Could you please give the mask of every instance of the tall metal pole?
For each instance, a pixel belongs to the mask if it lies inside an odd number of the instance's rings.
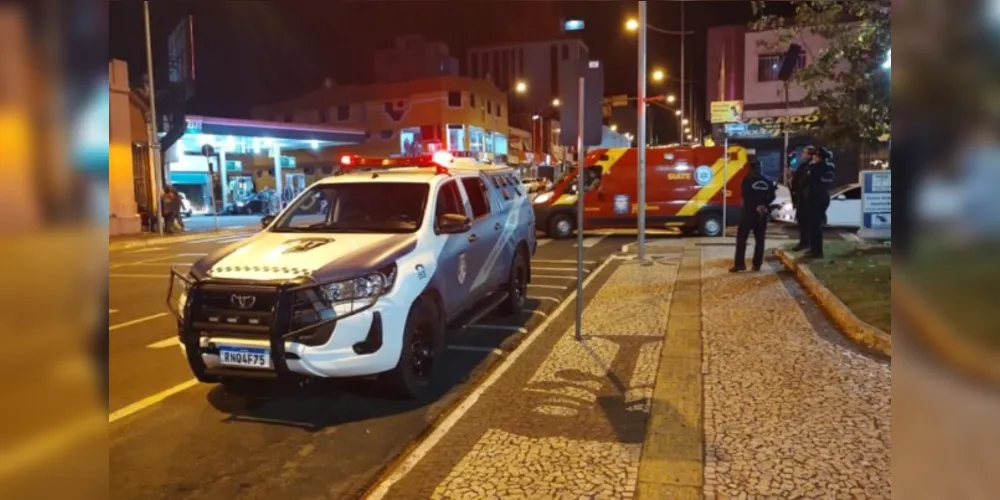
[[[149,141],[151,158],[150,163],[152,171],[150,182],[152,193],[152,208],[156,216],[158,231],[162,237],[164,230],[162,212],[159,202],[159,195],[162,190],[160,184],[161,177],[159,173],[163,167],[157,168],[157,160],[160,159],[157,117],[155,102],[155,91],[153,69],[149,4],[148,0],[144,4],[144,13],[146,48],[149,102],[151,130],[152,134]]]
[[[790,119],[790,109],[789,86],[788,80],[784,80],[784,87],[785,111],[785,122],[782,127],[784,131],[783,168],[783,177],[785,186],[789,186],[789,163],[788,159],[789,139],[789,132],[788,127]]]
[[[729,134],[725,132],[724,139],[724,150],[723,157],[724,161],[722,195],[723,193],[722,225],[721,237],[725,237],[728,221],[727,222],[728,204],[728,162]]]
[[[638,115],[637,121],[638,131],[638,187],[637,192],[638,218],[637,222],[638,234],[638,257],[641,261],[645,260],[646,198],[646,147],[647,139],[646,135],[647,89],[647,1],[639,1],[638,53],[638,97],[637,101]]]
[[[584,307],[583,284],[583,271],[584,249],[583,245],[584,211],[584,191],[585,187],[584,172],[584,137],[585,79],[582,75],[578,80],[578,122],[577,155],[577,222],[576,226],[577,238],[577,279],[575,335],[578,341],[582,341],[582,316]]]
[[[685,44],[686,40],[685,27],[684,4],[682,1],[681,6],[681,61],[680,65],[681,72],[680,83],[681,81],[680,99],[681,118],[679,124],[680,145],[684,145],[686,138],[684,131],[684,119],[687,118],[687,110],[685,106],[686,101],[685,97],[687,88],[687,83],[685,75]]]

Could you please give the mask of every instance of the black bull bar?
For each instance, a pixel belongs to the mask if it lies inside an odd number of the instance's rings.
[[[278,282],[258,282],[251,284],[230,280],[208,278],[199,280],[172,268],[167,295],[167,307],[177,320],[179,341],[185,346],[187,360],[196,378],[202,382],[217,382],[226,376],[241,377],[261,377],[270,378],[276,376],[279,380],[300,381],[305,377],[289,370],[284,343],[328,325],[333,325],[344,316],[324,320],[293,330],[293,316],[296,294],[309,290],[314,290],[327,284],[307,278]],[[211,324],[199,321],[197,314],[202,308],[205,295],[209,291],[219,293],[252,293],[274,297],[270,311],[270,321],[256,329],[258,337],[266,335],[269,341],[272,371],[235,368],[209,368],[202,359],[203,350],[201,344],[202,332],[209,331],[221,336],[234,330],[226,324]],[[175,284],[179,281],[187,289],[187,296],[181,312],[176,308],[177,304],[172,300]],[[246,337],[246,335],[229,335],[237,338]],[[363,311],[357,310],[350,315]]]

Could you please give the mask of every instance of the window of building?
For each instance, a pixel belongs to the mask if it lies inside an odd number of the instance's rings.
[[[497,117],[501,117],[502,115],[502,105],[498,103],[496,107],[496,115]]]
[[[449,91],[447,94],[447,101],[449,107],[461,107],[461,92],[455,91]]]
[[[487,100],[486,103],[486,110],[487,114],[492,114],[493,111],[491,110],[493,109],[492,102],[491,100]]]
[[[487,188],[481,178],[476,177],[474,178],[462,178],[462,182],[468,196],[474,219],[478,219],[482,217],[486,216],[490,213],[488,193]]]
[[[508,140],[506,136],[500,133],[493,133],[493,146],[496,154],[501,155],[508,155]]]
[[[447,149],[454,151],[466,151],[465,140],[465,133],[463,125],[447,125],[448,133],[448,140]]]
[[[461,197],[459,192],[457,183],[454,181],[449,181],[441,185],[436,204],[436,215],[439,217],[446,214],[455,214],[466,215],[467,213],[461,201]]]
[[[400,152],[405,155],[416,155],[421,153],[421,142],[420,127],[410,127],[401,130],[399,135],[400,139]]]
[[[784,53],[773,53],[771,54],[762,54],[758,56],[758,67],[757,78],[758,82],[780,81],[779,75],[784,57]],[[796,69],[801,69],[805,67],[806,60],[805,53],[801,53],[798,61]]]
[[[566,43],[561,46],[561,60],[565,60],[569,59],[569,47]]]
[[[474,109],[476,108],[476,97],[474,93],[470,93],[470,107]]]
[[[345,121],[349,120],[350,116],[350,109],[349,105],[339,105],[337,108],[337,117],[338,121]]]
[[[470,126],[469,129],[469,152],[484,152],[484,131],[482,128]]]
[[[320,108],[318,111],[318,119],[320,123],[329,123],[330,117],[329,108]]]
[[[485,152],[490,153],[495,153],[494,146],[494,132],[486,132],[484,135],[484,141],[485,143],[484,148]]]

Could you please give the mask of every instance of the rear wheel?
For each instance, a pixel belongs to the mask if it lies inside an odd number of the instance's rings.
[[[528,267],[523,253],[519,249],[515,255],[511,266],[510,275],[503,291],[507,294],[506,299],[501,303],[500,308],[501,312],[508,315],[519,314],[525,303],[527,294]]]
[[[716,213],[708,213],[700,215],[699,219],[698,228],[701,235],[710,237],[719,236],[722,234],[723,230],[721,215]]]
[[[554,239],[564,239],[571,236],[574,228],[574,224],[570,215],[566,213],[559,213],[554,215],[550,219],[548,229],[548,236]]]
[[[420,298],[412,305],[404,328],[400,358],[396,367],[381,377],[384,386],[392,396],[407,399],[419,398],[428,388],[435,374],[439,370],[444,352],[444,327],[434,303],[424,298]]]

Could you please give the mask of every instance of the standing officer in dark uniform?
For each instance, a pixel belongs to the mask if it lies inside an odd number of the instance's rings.
[[[738,272],[746,270],[745,261],[746,246],[749,233],[753,232],[755,240],[755,246],[753,260],[753,271],[759,271],[763,262],[765,243],[765,235],[769,214],[768,207],[776,199],[776,183],[761,172],[761,164],[758,159],[752,158],[749,163],[751,171],[743,180],[741,188],[743,203],[743,209],[737,232],[736,252],[734,265],[729,272]]]
[[[826,212],[830,203],[830,191],[835,179],[835,168],[832,162],[833,155],[829,150],[822,148],[813,156],[813,160],[808,166],[805,183],[805,189],[803,205],[808,214],[808,250],[804,256],[818,258],[823,257],[823,227],[826,223]]]
[[[799,159],[797,167],[793,174],[789,188],[794,209],[799,232],[799,241],[794,250],[799,251],[809,248],[809,213],[803,199],[806,189],[806,176],[808,168],[812,160],[816,153],[816,148],[812,146],[807,146],[803,150]]]

